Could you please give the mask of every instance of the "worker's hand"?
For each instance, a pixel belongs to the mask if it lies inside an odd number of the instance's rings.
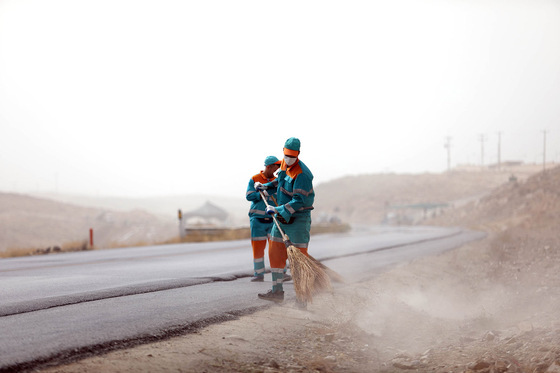
[[[269,215],[273,215],[277,213],[276,207],[268,205],[270,206],[267,206],[265,212]]]
[[[263,184],[259,182],[256,182],[254,185],[255,190],[260,191],[265,191],[265,188]]]

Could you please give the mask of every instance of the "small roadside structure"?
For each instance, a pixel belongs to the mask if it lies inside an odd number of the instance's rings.
[[[224,225],[230,215],[226,211],[214,204],[207,200],[204,205],[203,205],[197,209],[187,212],[183,213],[183,217],[187,225],[204,225],[219,226]]]
[[[179,209],[179,224],[180,236],[183,237],[187,234],[197,232],[201,234],[211,235],[219,233],[224,230],[229,217],[229,213],[223,209],[207,200],[202,206],[194,210],[182,213]]]
[[[441,214],[443,210],[449,207],[449,204],[436,202],[425,202],[421,203],[396,205],[386,204],[386,212],[385,217],[382,223],[385,224],[391,224],[404,225],[415,224],[421,220]]]

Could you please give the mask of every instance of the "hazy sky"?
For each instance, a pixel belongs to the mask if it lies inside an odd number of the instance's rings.
[[[243,196],[249,178],[260,170],[266,155],[280,156],[285,139],[294,135],[302,140],[301,159],[311,168],[317,183],[352,174],[388,172],[406,173],[441,172],[448,168],[444,139],[451,136],[451,164],[481,163],[481,135],[484,135],[484,164],[497,162],[498,132],[502,132],[502,160],[543,161],[543,130],[547,130],[547,159],[560,162],[560,2],[556,0],[494,0],[238,1],[0,0],[0,192],[52,192],[131,197],[193,193]]]

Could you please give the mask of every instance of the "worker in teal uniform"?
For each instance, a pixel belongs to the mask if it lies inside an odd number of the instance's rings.
[[[308,255],[308,246],[310,239],[311,217],[315,195],[313,187],[313,175],[307,166],[299,159],[300,149],[300,140],[293,137],[286,141],[283,149],[284,157],[281,163],[280,171],[276,179],[269,182],[256,184],[255,189],[277,194],[277,207],[271,205],[266,208],[267,214],[276,216],[282,229],[288,236],[292,244],[300,250],[304,255]],[[272,288],[268,293],[258,294],[258,298],[278,302],[282,302],[284,298],[283,283],[283,270],[286,265],[287,257],[287,250],[281,234],[277,226],[272,226],[269,250],[269,256],[272,275]]]
[[[275,174],[281,163],[276,156],[269,156],[265,158],[264,164],[265,168],[249,180],[246,195],[246,199],[251,202],[249,213],[251,237],[251,242],[253,253],[253,260],[254,274],[250,281],[258,282],[264,281],[265,267],[264,254],[267,243],[270,237],[271,229],[274,223],[272,217],[265,212],[266,205],[262,198],[261,194],[255,190],[255,184],[258,183],[262,184],[274,181],[276,177]],[[267,200],[268,204],[275,204],[276,191],[271,190],[270,192],[263,192]]]

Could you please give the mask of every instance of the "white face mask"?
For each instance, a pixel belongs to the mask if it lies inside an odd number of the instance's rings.
[[[295,162],[297,158],[293,158],[285,156],[284,157],[284,162],[289,166],[293,165]]]

